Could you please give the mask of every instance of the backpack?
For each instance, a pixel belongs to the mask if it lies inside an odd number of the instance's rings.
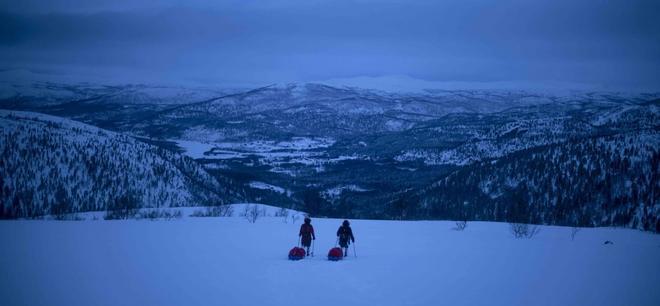
[[[340,228],[340,238],[343,239],[348,239],[349,237],[349,232],[347,228],[348,227],[342,226]]]
[[[293,247],[290,251],[288,256],[289,260],[300,260],[304,258],[306,253],[304,249],[300,247]]]
[[[339,242],[340,246],[344,247],[348,247],[348,245],[350,242],[350,237],[351,237],[350,233],[350,229],[349,227],[341,226],[339,230]]]
[[[333,247],[335,248],[331,248],[328,254],[328,259],[332,261],[337,261],[342,259],[343,257],[343,253],[342,249],[338,247]]]
[[[312,231],[312,226],[309,224],[303,224],[301,227],[301,233],[305,236],[311,236]]]

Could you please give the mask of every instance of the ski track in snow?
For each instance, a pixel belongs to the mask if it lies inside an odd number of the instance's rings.
[[[453,231],[454,222],[445,221],[420,221],[414,222],[354,220],[352,224],[356,237],[357,254],[339,262],[330,262],[324,257],[335,242],[335,233],[341,219],[313,219],[317,237],[315,248],[316,256],[299,261],[286,260],[288,250],[296,244],[300,222],[285,224],[281,218],[263,216],[254,225],[239,217],[227,218],[186,218],[175,221],[0,221],[0,244],[0,295],[3,305],[280,305],[302,304],[317,305],[597,305],[660,305],[660,236],[635,230],[606,228],[582,229],[573,242],[570,237],[571,228],[544,226],[534,239],[514,239],[505,223],[469,222],[466,231]],[[614,241],[613,245],[603,245],[606,240]]]

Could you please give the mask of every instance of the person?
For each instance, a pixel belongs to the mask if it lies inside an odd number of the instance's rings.
[[[311,220],[309,217],[305,217],[304,222],[301,226],[300,229],[299,233],[299,237],[301,237],[301,243],[304,248],[306,248],[306,253],[308,257],[310,254],[310,248],[312,240],[315,240],[315,235],[313,226],[311,224]]]
[[[353,233],[348,220],[344,220],[342,224],[339,228],[337,232],[337,235],[339,239],[339,243],[340,247],[344,250],[344,256],[345,258],[348,254],[348,248],[350,243],[355,241]]]

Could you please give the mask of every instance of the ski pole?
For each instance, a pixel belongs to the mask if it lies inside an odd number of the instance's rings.
[[[311,254],[313,258],[314,257],[315,245],[315,239],[313,239],[312,242],[312,250]]]
[[[355,242],[353,242],[354,255],[357,259],[356,249]]]

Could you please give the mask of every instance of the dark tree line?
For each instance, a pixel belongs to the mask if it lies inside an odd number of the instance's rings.
[[[404,196],[389,203],[387,213],[390,218],[418,218],[497,221],[582,226],[620,226],[660,232],[660,217],[658,213],[660,189],[660,149],[653,142],[649,143],[641,139],[658,139],[659,135],[654,131],[570,141],[566,143],[528,150],[509,155],[496,161],[486,161],[458,170],[439,181],[426,191]]]

